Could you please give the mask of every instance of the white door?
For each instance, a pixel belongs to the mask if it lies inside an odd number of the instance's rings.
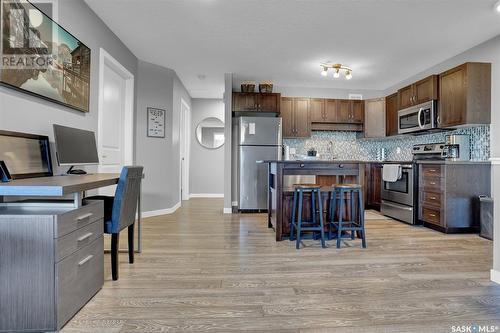
[[[132,112],[130,99],[133,99],[133,91],[129,90],[130,82],[130,73],[123,68],[112,58],[107,54],[104,53],[104,57],[100,67],[101,75],[99,114],[99,129],[98,142],[100,158],[99,173],[120,173],[123,166],[128,164],[132,164],[132,140],[131,123]],[[105,195],[114,195],[115,186],[100,189],[98,194]]]
[[[180,128],[180,172],[181,196],[181,200],[189,200],[189,173],[190,131],[190,109],[188,104],[183,100],[181,100]]]

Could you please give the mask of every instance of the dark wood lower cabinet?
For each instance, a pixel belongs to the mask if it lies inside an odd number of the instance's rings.
[[[447,233],[474,232],[479,232],[478,203],[478,195],[485,195],[489,196],[491,192],[491,180],[490,163],[443,163],[420,163],[418,169],[419,174],[418,205],[418,218],[424,226]]]
[[[381,202],[382,170],[383,165],[379,163],[370,163],[365,165],[365,183],[366,203],[365,205],[367,209],[372,209],[380,211]]]

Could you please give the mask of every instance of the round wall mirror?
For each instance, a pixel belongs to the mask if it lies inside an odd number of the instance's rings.
[[[225,140],[224,131],[224,122],[217,118],[213,117],[208,117],[210,118],[206,118],[199,123],[196,129],[196,136],[199,143],[204,147],[210,149],[216,149],[220,147],[224,144]]]

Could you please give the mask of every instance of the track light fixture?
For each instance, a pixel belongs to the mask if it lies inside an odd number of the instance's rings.
[[[339,78],[340,76],[341,71],[345,71],[345,78],[348,80],[352,79],[352,69],[349,67],[339,64],[323,63],[319,65],[323,68],[321,75],[326,77],[328,74],[328,70],[331,69],[333,70],[333,77],[335,78]]]

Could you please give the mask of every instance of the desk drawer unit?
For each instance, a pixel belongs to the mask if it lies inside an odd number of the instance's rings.
[[[57,319],[58,327],[62,327],[71,317],[103,286],[104,278],[103,253],[104,252],[102,230],[100,237],[71,255],[56,264]]]
[[[56,216],[56,231],[55,238],[61,237],[100,219],[104,217],[104,207],[102,201],[88,201],[88,204],[80,208],[71,210],[63,214]]]
[[[104,278],[103,241],[103,202],[96,201],[77,209],[42,206],[25,209],[14,206],[0,208],[0,267],[10,267],[10,269],[0,269],[0,332],[21,332],[58,331],[102,287]]]
[[[61,260],[79,250],[87,245],[91,243],[103,235],[103,220],[101,219],[91,223],[64,236],[57,239],[56,244],[57,247],[56,252],[56,260],[57,262]]]

